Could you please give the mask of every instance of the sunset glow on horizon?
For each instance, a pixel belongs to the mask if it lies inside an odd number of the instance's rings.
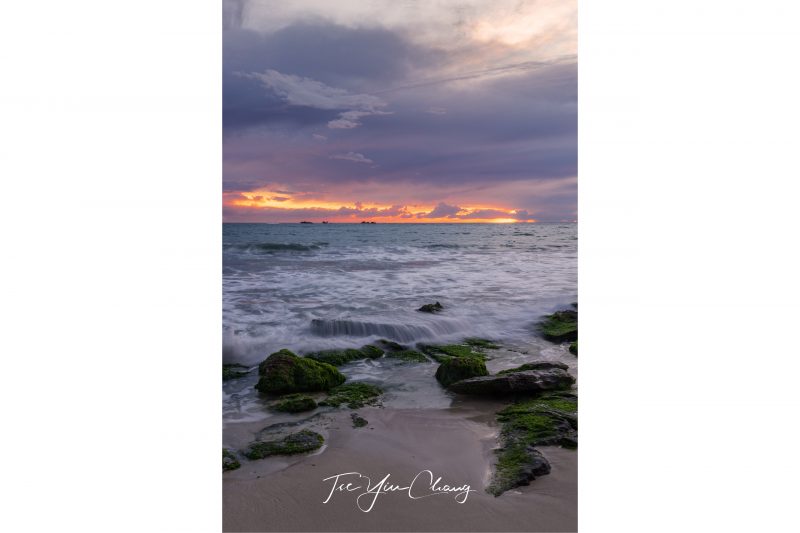
[[[289,196],[271,191],[261,190],[260,191],[230,194],[226,195],[225,206],[242,212],[249,211],[258,214],[266,208],[277,214],[283,213],[287,222],[295,221],[298,210],[306,214],[304,220],[315,222],[359,222],[363,220],[397,223],[532,223],[537,221],[524,213],[521,219],[517,210],[507,210],[493,206],[465,206],[453,207],[447,215],[437,216],[437,208],[441,210],[442,205],[412,205],[402,206],[383,204],[352,202],[354,203],[293,198]]]

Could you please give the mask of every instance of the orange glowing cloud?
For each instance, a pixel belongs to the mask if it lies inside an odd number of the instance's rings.
[[[421,204],[405,205],[329,200],[314,198],[305,198],[302,194],[297,196],[284,192],[268,190],[258,190],[245,192],[228,192],[223,195],[223,203],[226,221],[272,221],[295,222],[303,220],[318,222],[356,223],[365,220],[392,223],[502,223],[537,222],[525,211],[481,204],[457,206],[449,205],[442,202],[436,205]]]

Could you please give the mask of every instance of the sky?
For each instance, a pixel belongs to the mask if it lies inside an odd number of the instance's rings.
[[[223,0],[223,221],[228,222],[436,222],[548,222],[576,220],[577,199],[577,16],[575,0]]]

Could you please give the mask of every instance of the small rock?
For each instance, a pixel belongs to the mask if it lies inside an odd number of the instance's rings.
[[[320,448],[324,442],[324,438],[318,433],[308,430],[304,430],[289,435],[280,440],[266,441],[258,441],[250,444],[249,449],[243,453],[247,458],[252,460],[261,459],[273,455],[289,455],[308,452]]]
[[[354,429],[355,428],[360,428],[366,426],[368,423],[368,421],[356,413],[352,413],[351,416],[352,421]]]
[[[431,313],[435,313],[439,312],[443,310],[443,307],[438,301],[432,304],[425,304],[417,310],[421,312]]]
[[[222,453],[222,465],[223,471],[228,471],[237,469],[241,467],[240,463],[236,457],[229,449],[223,448]]]

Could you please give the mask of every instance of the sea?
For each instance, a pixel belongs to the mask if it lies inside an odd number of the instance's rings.
[[[535,334],[535,324],[544,315],[577,302],[577,224],[223,224],[223,362],[253,366],[283,347],[300,354],[323,349],[359,347],[381,338],[412,346],[418,343],[451,343],[470,337],[488,338],[504,345],[486,365],[491,372],[531,360],[560,359],[576,365],[575,359],[564,347],[545,342]],[[388,391],[384,402],[401,407],[443,407],[453,399],[434,382],[435,364],[412,364],[385,359],[354,362],[339,369],[351,380],[377,383]],[[254,390],[255,376],[223,383],[223,411],[226,422],[270,418],[264,402]],[[440,302],[444,309],[436,315],[417,311],[423,304]]]

